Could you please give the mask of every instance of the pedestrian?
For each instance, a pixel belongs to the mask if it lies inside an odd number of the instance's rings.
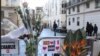
[[[54,34],[56,37],[56,33],[57,25],[55,21],[54,22],[53,26]]]
[[[88,23],[87,29],[88,35],[89,37],[91,34],[91,26],[89,22]]]
[[[87,22],[86,29],[86,33],[88,37],[89,35],[89,22]]]
[[[90,26],[90,36],[94,35],[93,34],[93,26],[91,22],[89,28]]]
[[[98,28],[96,24],[94,26],[93,32],[94,30],[94,34],[92,34],[97,36]]]

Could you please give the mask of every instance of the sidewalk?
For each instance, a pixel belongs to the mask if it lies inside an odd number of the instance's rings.
[[[54,31],[52,31],[52,30],[48,28],[44,28],[41,33],[40,36],[41,37],[49,37],[54,36]],[[56,36],[66,36],[68,34],[66,33],[60,33],[56,32]]]
[[[93,56],[98,56],[98,55],[100,51],[100,40],[96,41],[95,41],[93,45]]]

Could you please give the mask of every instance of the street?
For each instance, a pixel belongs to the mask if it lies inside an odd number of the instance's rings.
[[[19,40],[19,44],[20,42],[19,47],[20,48],[19,51],[20,51],[19,56],[27,56],[25,55],[26,49],[26,45],[24,41],[25,40]],[[54,32],[52,31],[50,30],[52,29],[50,29],[46,28],[48,29],[43,29],[43,31],[42,31],[40,36],[43,36],[38,38],[39,39],[43,37],[53,37],[54,36]],[[56,36],[65,36],[67,34],[57,33],[56,32]],[[38,52],[42,52],[40,50],[40,48]],[[41,45],[43,44],[38,44]]]
[[[98,40],[94,42],[93,49],[93,56],[98,56],[98,55],[100,51],[100,40]]]
[[[49,28],[44,28],[41,33],[40,36],[45,37],[55,36],[54,35],[54,31]],[[64,33],[60,33],[56,32],[56,36],[66,36],[68,34]]]
[[[1,39],[1,56],[83,56],[100,56],[100,55],[97,54],[100,54],[100,0],[1,0]]]
[[[49,36],[50,37],[54,37],[54,31],[52,31],[52,30],[48,28],[44,28],[41,33],[39,37],[38,36],[38,40],[43,38],[48,37],[49,40]],[[26,45],[24,41],[25,40],[19,40],[19,56],[26,56],[25,51],[26,53]],[[97,56],[100,51],[100,40],[96,40],[95,42],[94,40],[93,47],[93,56]],[[66,33],[57,33],[56,31],[56,37],[59,36],[66,36],[68,34]],[[40,40],[41,43],[37,44],[41,47],[42,46],[42,42]],[[40,52],[42,51],[39,51],[43,49],[39,48],[38,52],[42,53]],[[47,41],[47,39],[44,39],[44,41]],[[63,42],[63,40],[60,40],[60,42]],[[100,36],[97,37],[100,38]],[[93,38],[94,38],[94,37],[93,36]],[[51,39],[52,39],[53,38],[51,38]],[[40,56],[41,56],[41,55],[40,54]]]
[[[54,32],[50,29],[46,28],[47,29],[43,29],[43,31],[42,31],[40,36],[43,36],[38,38],[39,39],[45,37],[53,37],[54,36]],[[93,48],[93,56],[97,56],[99,54],[100,50],[100,40],[96,40],[98,41],[94,41]],[[26,46],[24,41],[22,40],[20,40],[20,56],[25,56],[25,48]],[[59,36],[66,36],[66,34],[58,33],[56,33],[58,37]],[[40,45],[39,43],[39,47],[41,45],[42,47],[42,43]],[[40,48],[38,52],[42,52],[40,50]]]

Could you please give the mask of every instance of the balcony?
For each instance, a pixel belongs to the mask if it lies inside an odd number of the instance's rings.
[[[67,4],[67,8],[68,8],[78,5],[91,1],[93,0],[77,0],[75,1],[69,1]]]

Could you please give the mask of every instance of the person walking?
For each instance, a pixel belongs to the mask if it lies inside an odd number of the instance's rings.
[[[96,24],[95,23],[94,27],[93,31],[95,32],[92,34],[97,36],[98,28]]]
[[[91,22],[89,28],[90,26],[90,36],[94,35],[93,34],[93,26]]]
[[[91,34],[91,26],[89,22],[87,28],[88,36],[92,35]]]
[[[89,35],[89,22],[87,22],[86,29],[86,33],[88,37]]]
[[[54,32],[54,36],[56,36],[56,31],[57,25],[55,21],[54,20],[53,28]]]

